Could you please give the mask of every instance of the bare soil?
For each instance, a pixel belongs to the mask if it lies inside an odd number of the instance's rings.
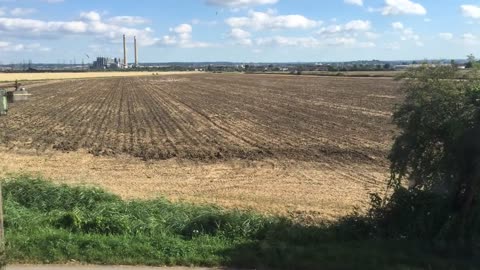
[[[390,119],[394,105],[402,100],[397,83],[390,79],[378,78],[351,78],[224,74],[188,74],[188,75],[112,78],[66,81],[31,87],[32,99],[25,103],[13,104],[8,116],[0,118],[1,169],[4,173],[20,171],[45,175],[69,183],[84,183],[101,185],[127,198],[166,196],[170,199],[215,203],[229,207],[252,208],[266,212],[332,218],[340,216],[365,203],[369,193],[384,189],[388,163],[386,158],[395,131]]]

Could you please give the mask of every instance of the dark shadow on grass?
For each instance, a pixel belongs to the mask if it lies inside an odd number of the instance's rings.
[[[451,256],[442,257],[440,253],[435,253],[427,243],[416,241],[405,241],[381,239],[343,240],[332,238],[302,243],[293,243],[289,241],[275,239],[261,240],[236,246],[226,252],[226,257],[230,258],[230,265],[232,266],[255,269],[383,269],[479,269],[480,260],[463,258]]]

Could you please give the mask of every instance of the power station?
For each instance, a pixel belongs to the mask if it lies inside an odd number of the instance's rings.
[[[138,57],[137,44],[137,40],[135,35],[134,37],[134,48],[135,58],[135,62],[134,67],[138,67]]]
[[[127,52],[126,41],[126,36],[124,33],[123,38],[123,44],[124,62],[123,68],[128,68]]]
[[[135,68],[139,67],[138,60],[138,53],[137,40],[135,35],[134,38],[134,64],[130,67],[128,63],[127,46],[127,38],[125,34],[123,36],[123,59],[121,58],[99,57],[93,62],[92,69],[127,69],[131,67]]]

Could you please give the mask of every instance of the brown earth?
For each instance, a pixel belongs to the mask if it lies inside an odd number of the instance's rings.
[[[314,216],[335,218],[366,202],[369,192],[383,190],[388,166],[386,158],[394,133],[390,118],[394,104],[402,101],[397,85],[392,79],[213,74],[193,74],[159,77],[112,78],[68,81],[35,86],[29,89],[33,96],[29,102],[14,104],[8,116],[0,118],[0,142],[3,146],[0,168],[4,173],[21,171],[40,174],[70,183],[85,183],[101,185],[127,198],[164,195],[171,199],[215,203],[230,207],[252,208],[272,213],[295,214],[309,213]]]

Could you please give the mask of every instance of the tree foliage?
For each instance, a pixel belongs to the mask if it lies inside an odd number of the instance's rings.
[[[471,54],[467,56],[467,60],[468,60],[465,66],[468,69],[472,69],[478,72],[480,69],[480,61],[472,54]]]
[[[406,100],[394,113],[394,122],[400,129],[401,133],[397,138],[390,154],[392,178],[393,184],[398,185],[402,184],[402,180],[409,180],[415,183],[415,187],[424,189],[449,191],[452,184],[454,185],[459,176],[460,170],[458,162],[460,153],[459,148],[462,139],[466,131],[480,124],[480,81],[476,79],[457,79],[457,69],[450,67],[444,67],[434,68],[426,66],[416,69],[409,70],[400,76],[403,81],[402,87],[406,94]]]
[[[406,95],[405,102],[397,108],[393,118],[400,131],[396,139],[389,157],[391,161],[391,185],[397,190],[409,183],[411,189],[436,193],[450,200],[451,209],[445,209],[451,212],[444,222],[447,229],[456,233],[457,239],[464,241],[471,238],[471,234],[473,223],[478,217],[476,211],[480,197],[480,177],[475,176],[476,171],[480,172],[480,117],[480,77],[475,70],[466,76],[461,75],[457,69],[451,66],[435,67],[425,65],[419,68],[409,70],[399,77]]]

